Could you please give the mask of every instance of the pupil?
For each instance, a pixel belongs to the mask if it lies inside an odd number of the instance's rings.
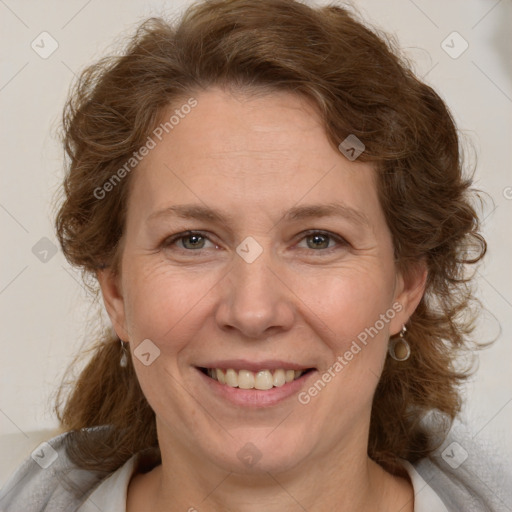
[[[321,244],[322,245],[326,247],[326,240],[328,246],[328,237],[327,237],[324,235],[313,235],[309,238],[314,241],[313,242],[313,243],[316,248],[320,247]],[[320,245],[317,244],[320,242]]]
[[[192,241],[191,245],[196,246],[202,237],[203,236],[197,235],[189,235],[187,239],[184,240],[188,241],[186,240],[190,241],[188,242]]]

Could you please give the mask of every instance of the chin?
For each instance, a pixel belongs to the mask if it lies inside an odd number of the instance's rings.
[[[228,444],[219,454],[220,443],[213,443],[215,453],[211,453],[212,462],[230,472],[242,474],[265,474],[269,473],[276,474],[291,470],[307,457],[310,451],[304,441],[304,435],[300,435],[296,432],[290,432],[283,428],[276,425],[270,428],[249,429],[243,428],[230,432],[233,437],[229,439]]]

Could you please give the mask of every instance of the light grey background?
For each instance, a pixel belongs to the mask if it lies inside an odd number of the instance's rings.
[[[2,36],[0,89],[1,127],[1,160],[0,217],[2,248],[0,278],[1,343],[0,350],[0,484],[14,467],[57,426],[51,409],[52,399],[66,369],[78,349],[91,338],[91,324],[99,310],[81,284],[79,273],[67,264],[60,251],[53,256],[51,250],[55,244],[51,204],[62,177],[62,151],[55,134],[70,83],[83,67],[104,55],[147,16],[168,13],[174,16],[189,2],[98,0],[47,1],[0,0],[0,24]],[[510,221],[512,212],[512,58],[509,32],[512,25],[512,2],[508,0],[395,0],[391,1],[359,0],[356,7],[368,22],[395,35],[420,76],[439,91],[451,109],[463,135],[473,142],[478,156],[476,185],[493,198],[484,211],[484,231],[489,244],[489,254],[478,276],[479,295],[487,309],[478,329],[484,339],[500,336],[493,347],[480,354],[480,369],[464,391],[468,403],[463,413],[477,437],[512,457],[512,438],[509,434],[512,416],[512,302]],[[454,59],[467,41],[469,47]],[[51,44],[59,46],[50,56]]]

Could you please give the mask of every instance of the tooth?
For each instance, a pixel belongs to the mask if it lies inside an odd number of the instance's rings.
[[[255,380],[254,373],[250,371],[246,370],[240,370],[238,373],[238,387],[242,389],[253,389],[255,384]]]
[[[279,369],[274,371],[273,378],[273,384],[274,386],[279,387],[283,386],[286,382],[285,372],[283,369]]]
[[[225,377],[225,381],[228,386],[233,387],[238,387],[238,376],[236,372],[232,369],[227,369],[226,372]]]
[[[271,372],[268,370],[262,370],[257,373],[255,377],[254,384],[254,388],[261,390],[267,390],[273,388],[273,378]]]
[[[226,382],[225,375],[222,369],[218,369],[214,370],[216,373],[216,379],[220,382],[218,383],[225,384]]]
[[[304,370],[291,370],[277,369],[273,371],[267,370],[261,370],[255,374],[254,372],[247,370],[242,370],[236,371],[233,369],[224,370],[219,368],[207,368],[208,375],[222,384],[225,384],[231,387],[238,387],[242,389],[251,389],[268,390],[274,387],[280,387],[287,383],[291,382],[304,374]]]

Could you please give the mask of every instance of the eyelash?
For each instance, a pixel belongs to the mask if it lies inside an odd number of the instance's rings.
[[[306,248],[315,252],[321,252],[325,254],[329,254],[335,250],[342,246],[346,247],[350,244],[343,238],[327,231],[317,230],[308,230],[300,234],[303,236],[299,240],[299,242],[314,235],[320,235],[326,237],[330,240],[334,240],[338,243],[338,247],[337,246],[324,249],[319,249],[318,250]],[[213,243],[205,232],[199,231],[193,231],[192,230],[184,232],[165,238],[161,245],[162,248],[168,248],[176,242],[183,239],[196,235],[208,240]],[[179,248],[180,251],[189,253],[200,252],[204,249],[187,249]]]

